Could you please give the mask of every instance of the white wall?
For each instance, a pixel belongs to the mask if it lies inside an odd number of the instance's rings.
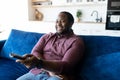
[[[0,30],[4,32],[0,34],[0,39],[5,37],[6,39],[7,35],[9,35],[9,30],[10,32],[11,28],[17,27],[21,27],[26,25],[28,22],[28,0],[0,0]]]
[[[0,39],[6,37],[5,38],[9,35],[9,31],[13,28],[19,29],[22,30],[38,32],[45,33],[51,32],[55,32],[54,26],[54,22],[45,22],[33,21],[29,21],[29,17],[28,12],[29,11],[28,6],[29,6],[28,4],[28,0],[0,0],[0,30],[6,30],[2,33],[0,33]],[[118,36],[120,35],[120,31],[105,30],[105,24],[96,24],[90,23],[92,24],[84,23],[75,23],[73,27],[74,30],[76,34],[89,35],[105,35]],[[53,18],[51,19],[55,19],[57,15],[54,15],[50,14],[48,15],[55,17]],[[103,11],[106,9],[100,8],[99,11]],[[73,10],[74,8],[69,9],[71,10],[71,9]],[[90,9],[91,8],[87,9],[90,10]],[[55,9],[54,11],[56,12]],[[104,17],[105,19],[105,14]],[[45,11],[44,9],[43,11]],[[89,12],[88,14],[90,14]],[[58,10],[59,12],[59,9]],[[3,36],[4,34],[4,37]]]
[[[21,23],[24,22],[28,21],[28,4],[27,6],[28,2],[27,0],[1,0],[0,3],[0,23],[5,25],[9,24],[7,25],[12,24],[19,23],[23,24]]]

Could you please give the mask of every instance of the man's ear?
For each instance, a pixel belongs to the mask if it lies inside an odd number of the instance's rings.
[[[74,22],[70,22],[70,26],[72,27],[73,23]]]

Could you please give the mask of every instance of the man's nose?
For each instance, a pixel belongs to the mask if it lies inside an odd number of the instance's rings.
[[[58,26],[61,26],[63,24],[60,22],[58,22]]]

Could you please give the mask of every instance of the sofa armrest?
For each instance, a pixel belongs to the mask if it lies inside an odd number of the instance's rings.
[[[2,48],[6,40],[0,40],[0,52]]]

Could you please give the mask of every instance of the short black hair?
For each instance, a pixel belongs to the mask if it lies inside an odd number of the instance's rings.
[[[69,12],[65,11],[63,11],[59,13],[63,13],[66,14],[69,22],[74,23],[74,19],[73,15]]]

